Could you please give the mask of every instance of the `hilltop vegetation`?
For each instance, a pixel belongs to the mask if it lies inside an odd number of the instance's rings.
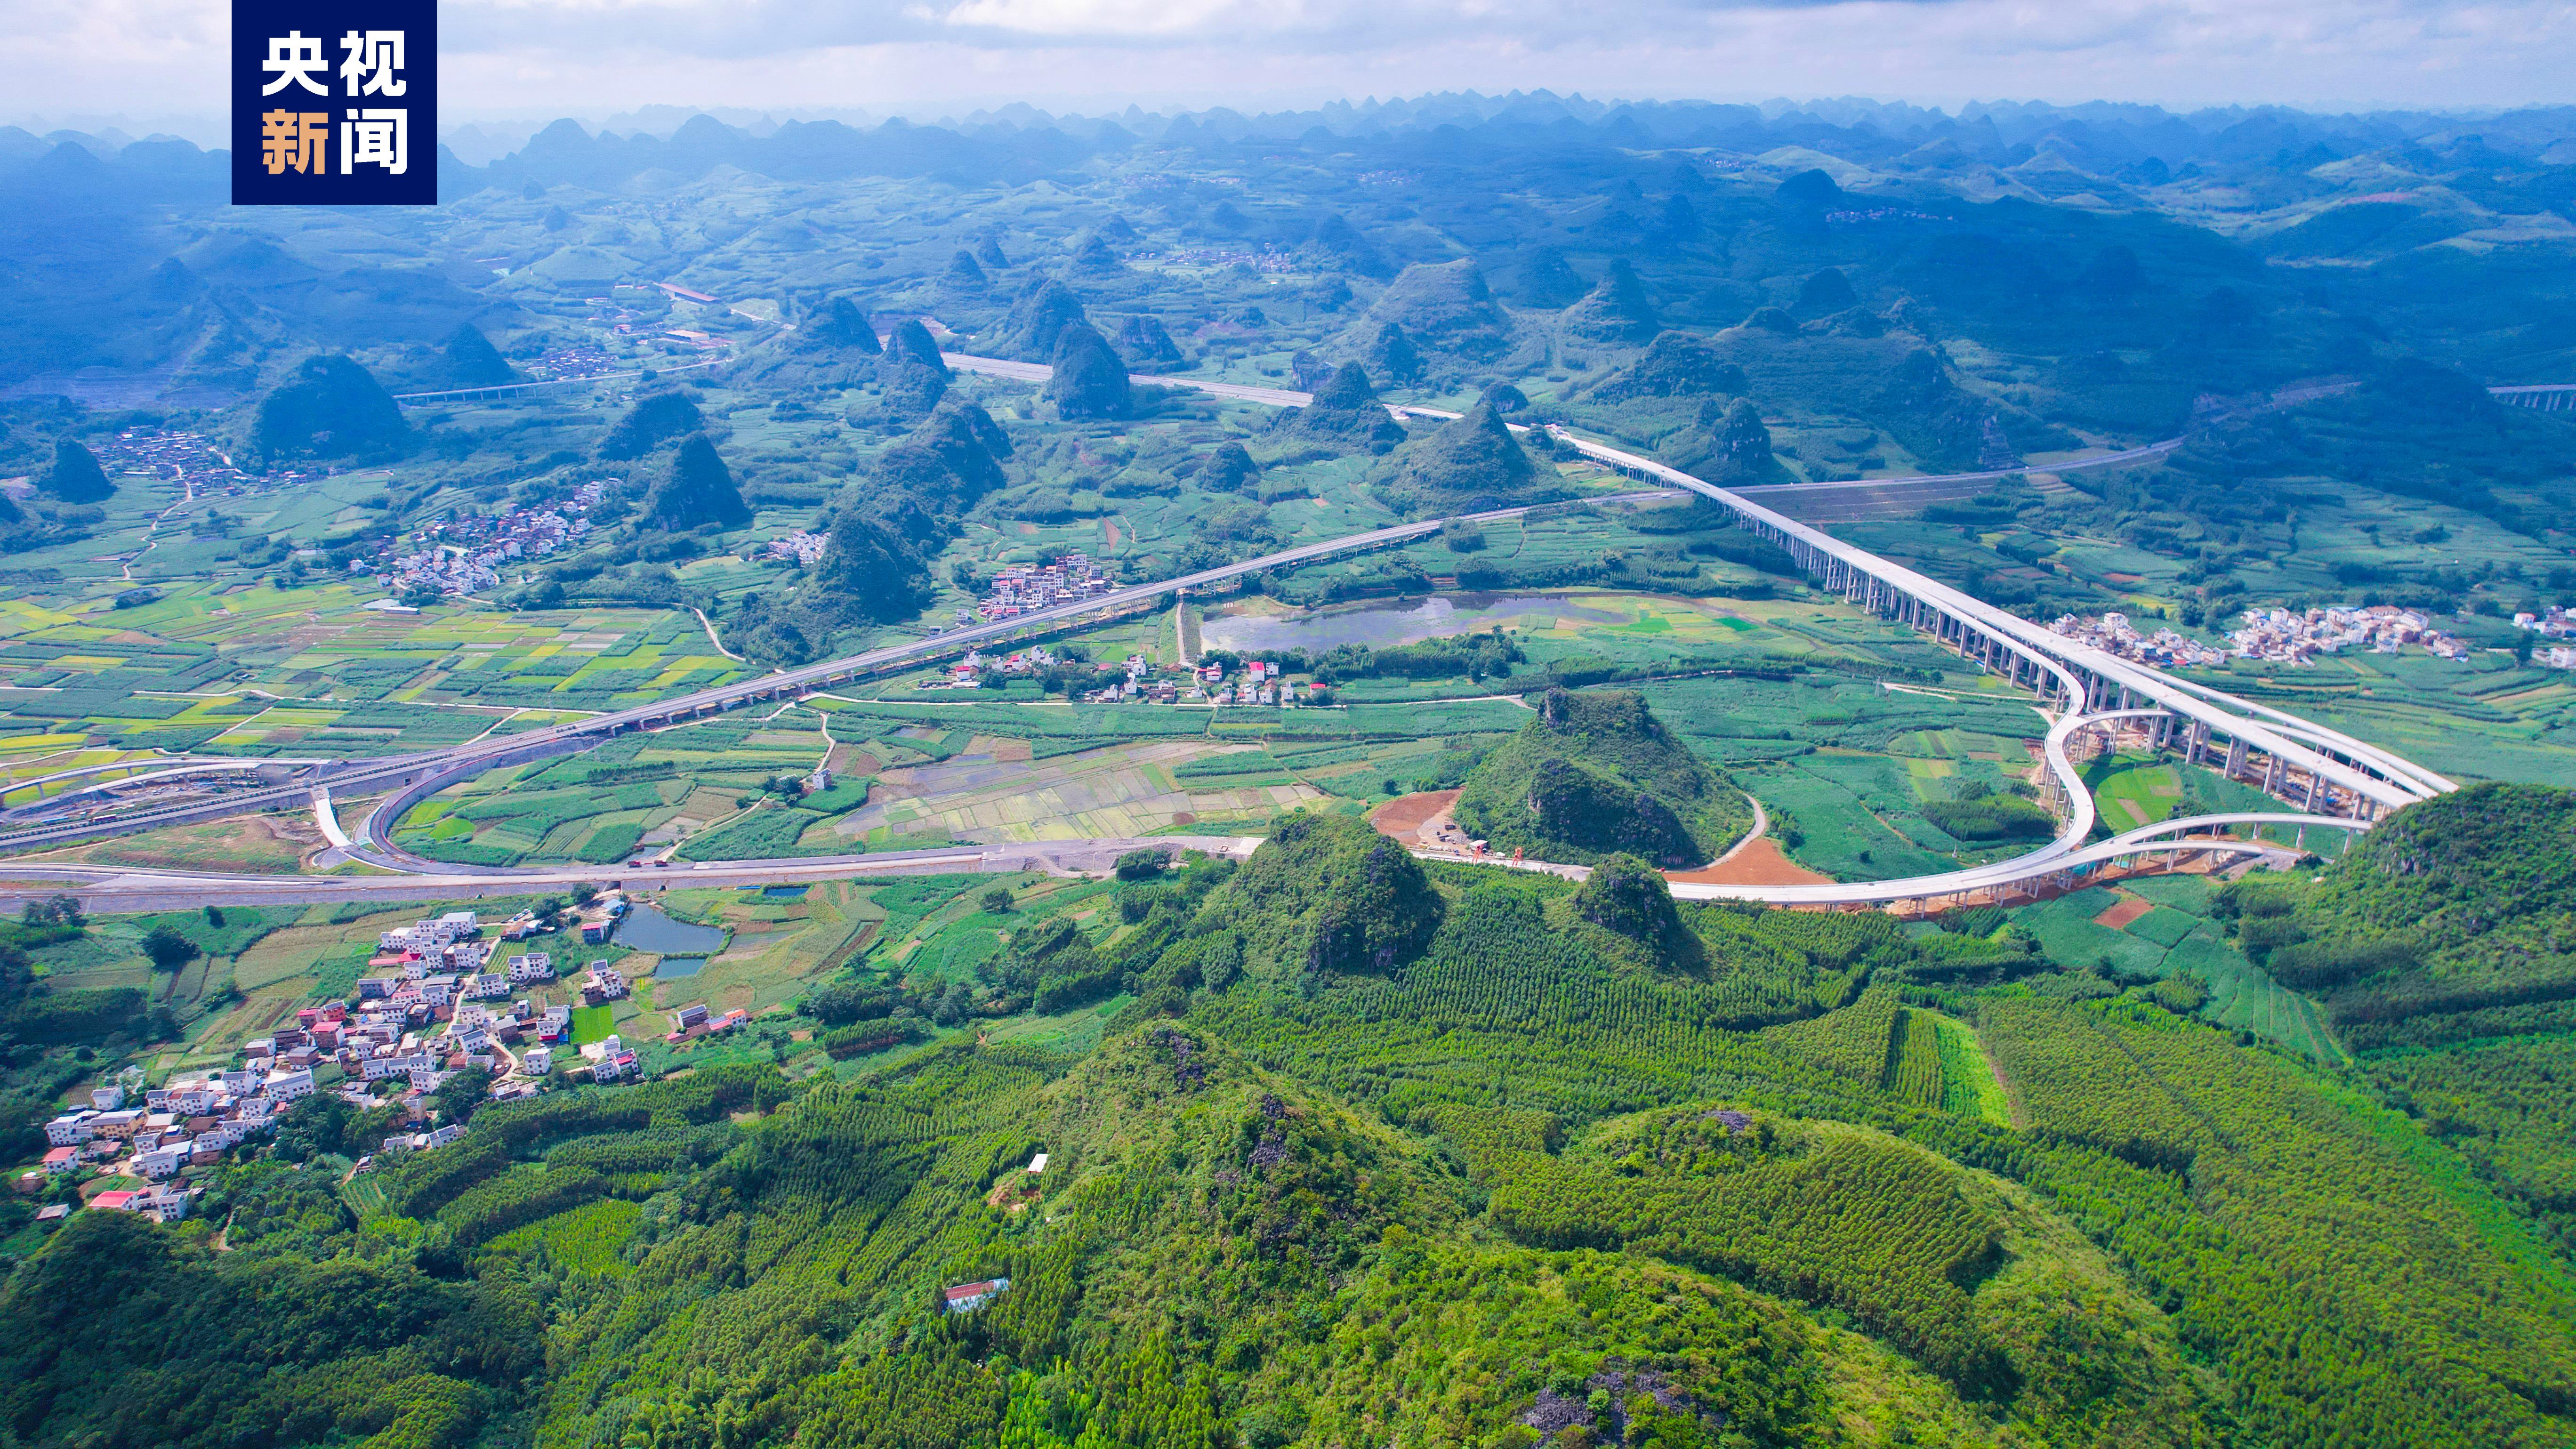
[[[482,1106],[462,1142],[353,1169],[403,1112],[321,1097],[218,1166],[185,1224],[0,1200],[0,1441],[51,1446],[868,1446],[872,1449],[1746,1449],[1755,1445],[2576,1447],[2576,794],[2488,783],[2398,813],[2336,860],[2226,883],[2185,874],[1927,921],[1677,900],[1662,871],[1703,865],[1750,827],[1745,780],[1803,864],[1879,879],[2049,836],[2058,822],[2016,786],[2036,724],[2019,695],[1803,584],[1796,563],[1703,501],[1636,506],[1546,428],[1608,438],[1728,487],[1992,473],[1939,497],[1796,489],[1840,531],[2035,618],[2114,607],[2206,631],[2247,603],[2409,601],[2491,649],[2212,673],[2225,686],[2413,751],[2482,727],[2478,776],[2568,760],[2576,706],[2500,615],[2567,598],[2576,424],[2487,394],[2576,366],[2562,113],[2458,117],[1997,107],[1607,105],[1532,94],[1249,115],[1052,117],[1016,107],[963,124],[542,132],[500,158],[440,158],[443,206],[379,229],[224,207],[219,164],[181,143],[0,137],[0,245],[14,290],[0,376],[101,400],[0,404],[0,547],[12,554],[1,737],[35,771],[156,752],[336,758],[503,736],[951,627],[1003,569],[1085,554],[1131,585],[1412,519],[1448,521],[1411,543],[1084,625],[1046,669],[924,699],[909,676],[514,768],[406,818],[405,835],[458,861],[623,860],[672,838],[698,861],[1060,831],[1161,833],[1109,882],[1005,874],[860,883],[797,975],[760,964],[820,929],[779,899],[708,968],[756,1017],[738,1036],[638,1044],[655,1081]],[[373,937],[260,987],[254,916],[138,918],[92,937],[73,902],[0,931],[0,1125],[32,1166],[47,1113],[129,1062],[161,1073],[234,1013],[261,1031],[347,986]],[[1259,648],[1341,695],[1334,708],[1196,710],[1079,701],[1128,655],[1240,663],[1201,629],[1306,624],[1302,605],[1394,599],[1404,641]],[[469,601],[373,583],[399,554],[486,541],[547,512],[586,524]],[[1455,787],[1457,824],[1498,852],[1589,866],[1585,879],[1418,859],[1362,814],[1389,794]],[[1417,636],[1463,589],[1519,598],[1508,629]],[[2169,454],[2053,478],[2048,454],[2180,438]],[[304,847],[276,821],[261,855],[215,826],[186,846],[284,869]],[[950,369],[941,347],[1052,367],[1045,381]],[[1013,1285],[974,1314],[943,1313],[939,1289],[999,1276]],[[656,974],[616,1018],[715,992]],[[999,805],[974,782],[1023,768],[1047,785]],[[1211,835],[1263,835],[1247,859],[1187,853]],[[396,408],[394,393],[546,386]],[[200,952],[164,982],[140,943]]]
[[[15,1431],[32,1441],[468,1443],[499,1434],[559,1443],[724,1421],[752,1444],[1318,1446],[1385,1434],[1462,1443],[1736,1445],[2418,1445],[2567,1442],[2576,1295],[2566,1264],[2435,1142],[2331,1073],[2258,1049],[2085,967],[2050,962],[2012,929],[1911,934],[1890,917],[1675,905],[1652,870],[1614,855],[1581,887],[1544,875],[1418,862],[1356,819],[1295,814],[1245,863],[1139,861],[1097,909],[1020,918],[989,877],[900,882],[879,897],[907,922],[973,891],[1007,934],[967,987],[879,957],[808,993],[818,1036],[643,1087],[575,1089],[482,1109],[463,1143],[394,1160],[343,1192],[336,1168],[275,1157],[224,1171],[199,1219],[175,1228],[82,1213],[0,1286],[0,1344]],[[1557,724],[1644,769],[1653,730],[1558,709]],[[974,1314],[940,1313],[938,1288],[1003,1276],[1012,1286]],[[1019,1039],[1028,1012],[1102,1023],[1096,1037]],[[922,1047],[925,1003],[958,1027]]]
[[[306,359],[259,402],[250,440],[259,451],[275,457],[380,458],[399,452],[411,434],[392,398],[363,366],[343,355],[320,355]]]
[[[2576,792],[2540,786],[2481,784],[2411,807],[2362,838],[2345,864],[2309,890],[2250,882],[2234,894],[2238,934],[2281,981],[2322,997],[2328,1011],[2357,1045],[2396,1045],[2498,1034],[2491,1023],[2576,1023],[2576,937]]]
[[[1535,719],[1478,765],[1463,787],[1456,809],[1459,822],[1498,851],[1524,850],[1539,859],[1590,862],[1615,853],[1630,853],[1667,868],[1690,868],[1710,861],[1740,836],[1752,817],[1743,796],[1678,740],[1635,693],[1547,690]]]

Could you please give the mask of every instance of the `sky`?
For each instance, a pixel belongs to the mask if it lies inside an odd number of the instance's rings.
[[[1552,0],[442,0],[443,123],[605,117],[649,105],[942,116],[1019,100],[1062,113],[1227,105],[1243,111],[1455,90],[1547,89],[1605,99],[1757,100],[1855,95],[1952,107],[1969,100],[2140,101],[2175,107],[2273,103],[2334,110],[2394,107],[2471,111],[2576,101],[2576,6],[2549,0],[1816,0],[1812,3],[1652,0],[1586,4]],[[227,0],[7,0],[0,4],[0,124],[165,130],[210,142],[221,134]]]

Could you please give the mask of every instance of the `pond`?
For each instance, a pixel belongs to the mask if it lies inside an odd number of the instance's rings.
[[[655,980],[672,980],[694,976],[702,970],[706,963],[704,957],[663,957],[653,973]]]
[[[1345,644],[1388,647],[1526,622],[1532,627],[1548,627],[1562,620],[1613,625],[1628,623],[1628,615],[1590,607],[1566,595],[1465,593],[1375,601],[1292,614],[1209,617],[1201,625],[1204,647],[1243,653],[1296,649],[1317,653]]]
[[[806,884],[794,885],[770,885],[761,889],[760,894],[763,899],[788,901],[801,900],[806,896],[811,887]]]
[[[617,943],[635,951],[655,954],[690,953],[706,954],[724,945],[726,934],[721,928],[684,923],[673,919],[653,905],[639,903],[620,921],[615,936]]]

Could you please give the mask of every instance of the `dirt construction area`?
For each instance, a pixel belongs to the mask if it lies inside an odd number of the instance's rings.
[[[1714,864],[1691,871],[1665,872],[1668,880],[1678,883],[1734,885],[1789,885],[1832,882],[1832,878],[1799,865],[1789,859],[1774,841],[1766,837],[1747,842]]]

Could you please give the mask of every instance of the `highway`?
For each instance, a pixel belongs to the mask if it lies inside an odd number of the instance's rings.
[[[1199,588],[1341,554],[1374,550],[1438,532],[1441,519],[1386,527],[1293,548],[1004,620],[950,631],[844,658],[763,675],[621,711],[435,751],[332,764],[307,781],[105,820],[53,822],[0,834],[0,851],[22,851],[173,824],[295,805],[308,797],[313,783],[327,783],[345,797],[385,787],[410,789],[435,776],[453,780],[504,763],[585,747],[633,730],[679,723],[754,702],[772,702],[870,675],[907,669],[990,642],[1158,602],[1178,590]],[[1555,504],[1492,510],[1468,516],[1485,522],[1516,518]],[[1670,489],[1658,488],[1616,496],[1636,499],[1673,497]],[[178,771],[121,780],[128,789]]]
[[[1257,837],[1091,838],[742,862],[701,862],[637,868],[568,865],[485,872],[440,864],[425,872],[353,876],[261,875],[104,865],[0,861],[0,898],[13,904],[65,890],[131,911],[188,910],[204,905],[308,905],[346,902],[409,903],[570,891],[573,886],[615,880],[633,888],[738,887],[924,873],[989,873],[1100,874],[1109,870],[1118,856],[1140,848],[1187,849],[1244,858],[1261,842]]]
[[[1778,906],[1880,905],[1895,901],[1935,902],[1945,898],[1998,897],[2007,893],[2031,893],[2042,885],[2073,886],[2085,875],[2112,862],[2155,853],[2210,853],[2275,856],[2297,852],[2270,842],[2215,837],[2213,833],[2229,829],[2273,827],[2361,832],[2369,827],[2351,819],[2284,812],[2234,812],[2172,820],[2126,832],[2099,843],[2064,851],[2041,863],[2028,856],[1984,867],[1883,882],[1772,886],[1744,886],[1675,882],[1670,887],[1676,899],[1755,900]],[[2194,831],[2213,832],[2212,836],[2189,838]]]
[[[2096,650],[1833,537],[1732,491],[1709,484],[1650,459],[1551,429],[1583,453],[1634,476],[1696,491],[1729,508],[1759,531],[1778,540],[1833,587],[1878,612],[1927,618],[1943,629],[1960,628],[1990,654],[2006,654],[2048,673],[2081,676],[2064,700],[2080,714],[2143,699],[2204,729],[2259,747],[2276,759],[2292,760],[2324,790],[2340,789],[2380,809],[2393,809],[2454,787],[2450,781],[2367,744],[2285,714]],[[2092,697],[2103,690],[2121,697],[2117,705],[2097,707]],[[2295,722],[2302,738],[2273,727]]]
[[[1928,630],[1966,656],[2037,689],[2056,711],[2041,751],[2053,803],[2064,811],[2061,832],[2043,847],[2006,861],[1902,881],[1803,886],[1676,886],[1680,896],[1769,900],[1782,905],[1859,906],[2006,890],[2054,880],[2117,855],[2216,847],[2175,843],[2173,834],[2245,823],[2297,823],[2363,830],[2378,814],[2453,788],[2452,782],[2401,757],[2299,718],[2097,651],[1789,518],[1749,496],[1789,489],[1725,490],[1644,457],[1550,425],[1549,432],[1591,459],[1660,487],[1631,499],[1693,491],[1735,512],[1746,526],[1779,542],[1827,587],[1880,614]],[[281,889],[327,899],[522,891],[602,877],[598,868],[475,869],[421,860],[391,846],[391,825],[412,802],[493,767],[576,751],[630,730],[666,727],[752,702],[778,701],[866,675],[909,668],[984,643],[1161,601],[1173,593],[1340,554],[1396,545],[1438,531],[1441,519],[1366,531],[1050,609],[735,683],[587,720],[415,755],[336,765],[302,783],[108,821],[61,822],[0,835],[0,849],[19,850],[393,787],[347,853],[394,876],[272,879],[0,863],[8,880],[79,880],[86,891],[116,898],[164,898],[193,891]],[[2279,794],[2304,777],[2307,800],[2351,806],[2352,818],[2315,812],[2172,820],[2129,845],[2130,835],[2088,847],[2096,812],[2072,750],[2078,735],[2139,719],[2178,729],[2188,760],[2226,738],[2226,769],[2235,774],[2250,748],[2270,761],[2265,782]],[[669,876],[707,884],[907,869],[907,857],[890,854],[690,865]],[[1077,855],[1138,842],[1074,841],[992,847],[931,857],[953,868],[1018,869],[995,860]],[[1306,406],[1305,392],[1134,374],[1135,385],[1181,387],[1271,406]],[[1044,365],[950,353],[942,356],[955,370],[1041,383],[1052,374]],[[2182,439],[2046,465],[2049,472],[2138,461],[2181,445]],[[1869,480],[1881,485],[1975,483],[2022,470]],[[1455,412],[1390,404],[1396,417],[1455,418]],[[1526,515],[1530,507],[1469,515],[1484,521]]]

